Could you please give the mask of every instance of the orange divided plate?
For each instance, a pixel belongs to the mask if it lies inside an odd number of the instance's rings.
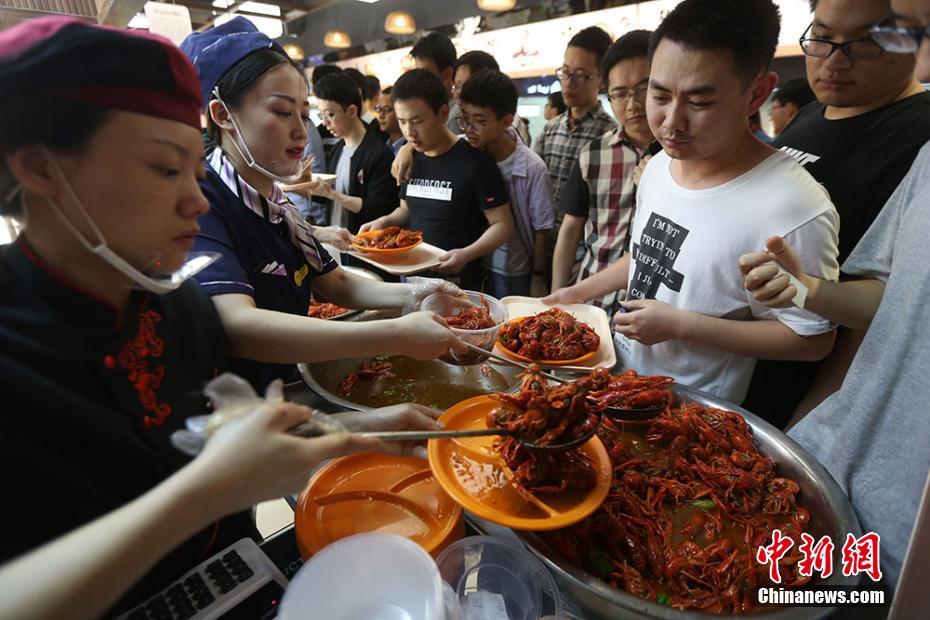
[[[588,493],[537,494],[537,502],[529,502],[522,497],[510,481],[510,473],[493,447],[495,436],[451,439],[431,439],[428,443],[429,462],[438,483],[463,507],[480,517],[499,524],[521,530],[548,530],[557,529],[576,523],[594,512],[606,498],[612,481],[612,466],[607,452],[598,437],[593,437],[580,448],[594,463],[597,473],[597,484]],[[440,418],[445,430],[487,429],[486,416],[501,403],[489,395],[481,395],[461,402],[449,409]]]
[[[295,513],[296,539],[304,561],[330,543],[353,534],[378,531],[400,535],[414,541],[435,556],[452,542],[464,536],[462,508],[438,485],[426,460],[412,457],[404,458],[375,453],[362,453],[333,460],[317,471],[299,497]]]
[[[534,363],[542,365],[551,366],[573,365],[582,363],[594,357],[598,352],[598,350],[591,351],[579,357],[563,360],[555,360],[533,359],[518,354],[509,350],[501,344],[499,338],[495,344],[497,349],[502,352],[507,356],[525,363]],[[502,328],[510,323],[518,321],[526,317],[518,317],[504,324]]]
[[[383,249],[375,248],[371,248],[355,243],[351,244],[360,251],[367,253],[385,255],[389,255],[400,254],[411,250],[419,245],[423,242],[422,238],[418,241],[411,245],[398,248],[389,248]],[[374,236],[382,231],[379,230],[373,230],[355,235],[358,238],[366,238]]]

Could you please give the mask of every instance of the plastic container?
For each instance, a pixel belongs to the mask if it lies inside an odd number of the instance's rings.
[[[333,620],[446,620],[442,581],[435,562],[421,547],[403,537],[381,533],[366,533],[344,538],[324,548],[300,568],[284,593],[278,618],[282,620],[304,620],[310,618]]]
[[[411,457],[404,458],[375,453],[362,453],[332,460],[317,471],[299,497],[295,512],[296,539],[301,556],[306,560],[334,541],[353,535],[368,532],[381,532],[403,536],[420,545],[427,552],[435,556],[452,542],[464,536],[463,509],[447,494],[435,479],[427,460]]]
[[[459,336],[462,340],[487,351],[491,351],[495,344],[501,325],[508,319],[508,312],[506,308],[499,300],[479,292],[471,291],[464,291],[467,298],[467,303],[477,307],[483,307],[483,299],[488,302],[490,318],[496,323],[493,327],[479,330],[466,330],[455,328],[450,328],[452,332]],[[449,316],[455,314],[466,301],[460,298],[456,298],[442,293],[434,293],[425,299],[421,305],[421,310],[431,311],[443,316]],[[449,351],[438,359],[453,365],[474,365],[484,361],[489,358],[470,350],[457,356],[453,351]]]
[[[442,578],[458,596],[463,620],[536,620],[548,615],[562,618],[561,600],[555,581],[544,565],[519,543],[502,538],[486,536],[475,536],[463,539],[449,546],[436,560]]]

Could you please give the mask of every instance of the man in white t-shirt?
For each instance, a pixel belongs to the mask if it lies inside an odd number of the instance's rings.
[[[837,241],[838,216],[825,191],[795,161],[753,137],[747,120],[767,99],[778,79],[768,70],[778,38],[779,14],[771,0],[685,0],[668,15],[650,40],[651,69],[646,109],[650,128],[665,150],[650,161],[639,185],[629,253],[605,270],[544,299],[551,303],[581,302],[626,288],[628,299],[613,320],[624,366],[648,374],[667,374],[686,384],[739,404],[744,397],[756,359],[815,360],[827,355],[834,341],[833,325],[815,314],[795,308],[774,310],[757,303],[745,289],[737,265],[740,254],[764,247],[764,241],[776,230],[798,249],[806,269],[829,281],[838,278]]]

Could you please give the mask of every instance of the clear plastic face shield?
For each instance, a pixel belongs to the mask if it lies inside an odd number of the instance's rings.
[[[214,96],[224,108],[235,131],[235,135],[231,136],[231,141],[240,156],[248,167],[270,179],[286,185],[294,184],[302,180],[305,173],[309,170],[312,163],[312,157],[305,155],[301,160],[272,160],[268,165],[284,164],[297,167],[296,173],[289,175],[279,175],[274,173],[257,163],[230,108],[221,98],[218,86],[212,90]]]
[[[176,290],[188,279],[220,258],[221,254],[214,252],[188,253],[186,263],[172,273],[161,273],[155,270],[147,274],[134,267],[108,247],[106,240],[59,166],[55,158],[46,147],[40,146],[41,150],[48,158],[53,172],[68,193],[95,238],[94,242],[89,241],[70,220],[57,202],[51,199],[46,199],[60,219],[85,248],[97,255],[109,265],[136,283],[140,287],[157,294],[164,294]],[[20,198],[25,209],[25,191],[19,189]],[[150,264],[157,265],[160,256],[155,256]]]

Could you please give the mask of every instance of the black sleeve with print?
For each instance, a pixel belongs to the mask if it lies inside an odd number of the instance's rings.
[[[416,152],[410,180],[402,187],[401,197],[405,199],[410,213],[409,229],[422,231],[426,242],[446,250],[465,247],[476,241],[489,226],[483,210],[503,206],[508,202],[506,188],[497,167],[487,155],[473,148],[463,140],[459,140],[449,151],[434,158]]]

